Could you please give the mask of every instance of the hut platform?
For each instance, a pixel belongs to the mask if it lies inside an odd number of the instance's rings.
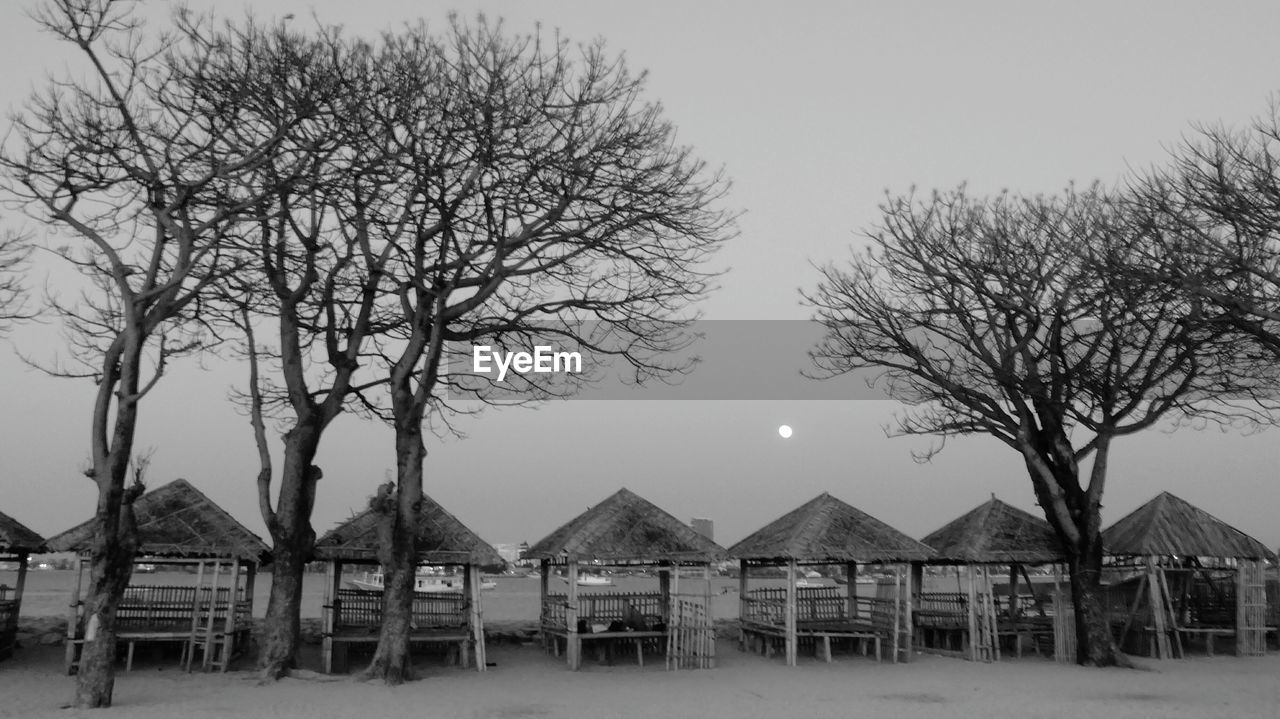
[[[832,661],[832,644],[848,640],[865,657],[872,648],[877,662],[882,658],[882,642],[892,641],[893,619],[891,602],[869,597],[850,597],[837,587],[810,587],[795,589],[796,610],[795,633],[801,647],[812,647],[813,653],[828,662]],[[740,603],[740,648],[771,656],[780,647],[785,647],[786,631],[786,588],[759,588],[749,591]],[[853,611],[849,611],[851,600]]]
[[[630,645],[634,650],[638,665],[643,667],[645,653],[665,653],[668,634],[663,612],[664,598],[661,592],[604,592],[578,595],[577,630],[571,633],[565,616],[570,603],[568,594],[548,594],[543,598],[540,625],[544,648],[558,657],[567,650],[573,634],[580,643],[593,647],[598,661],[611,664],[618,647]]]
[[[200,668],[226,671],[234,657],[243,654],[250,638],[249,623],[258,565],[271,555],[266,544],[186,480],[178,479],[142,494],[133,504],[138,544],[134,564],[173,565],[196,568],[194,584],[154,585],[130,582],[119,603],[113,627],[117,649],[124,648],[127,670],[131,669],[136,643],[182,644],[182,666],[190,672],[198,652]],[[65,671],[75,673],[83,645],[99,636],[96,617],[88,616],[88,596],[81,593],[98,525],[90,519],[48,540],[47,545],[51,551],[78,553],[77,577],[69,611],[65,649]]]
[[[417,592],[414,599],[413,620],[409,636],[409,645],[443,645],[452,662],[465,669],[471,665],[476,640],[470,627],[470,608],[468,598],[461,593],[431,592]],[[373,590],[339,588],[330,609],[333,623],[323,634],[330,649],[323,658],[325,673],[344,672],[348,669],[348,649],[351,645],[376,644],[379,640],[382,609],[382,591]]]
[[[463,583],[462,592],[416,591],[413,598],[409,646],[443,646],[450,663],[484,672],[487,665],[481,592],[481,568],[501,566],[503,562],[497,551],[431,497],[424,495],[419,510],[415,537],[417,565],[462,569]],[[316,557],[329,563],[322,609],[322,666],[325,673],[346,670],[351,646],[375,645],[379,641],[383,614],[383,589],[350,588],[343,583],[343,565],[378,565],[380,515],[369,507],[329,531],[316,542]]]

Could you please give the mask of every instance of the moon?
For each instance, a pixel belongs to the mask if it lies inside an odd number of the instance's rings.
[[[787,439],[791,437],[793,433],[792,427],[788,425],[784,424],[779,426],[777,431],[780,437],[784,439]]]

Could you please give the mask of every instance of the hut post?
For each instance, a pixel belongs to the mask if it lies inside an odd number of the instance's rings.
[[[186,648],[185,664],[184,669],[189,672],[193,661],[195,648],[195,639],[197,634],[200,603],[200,591],[203,586],[203,579],[205,560],[201,559],[197,563],[197,578],[194,591],[191,612],[191,620],[190,633]]]
[[[469,618],[476,648],[473,654],[477,671],[485,672],[487,664],[487,656],[483,626],[482,597],[482,581],[479,565],[470,562],[467,566],[471,587],[471,609]]]
[[[969,564],[964,566],[967,579],[967,616],[968,638],[968,656],[970,661],[978,661],[977,647],[978,639],[978,631],[976,611],[976,593],[975,579],[976,571],[974,565]]]
[[[913,615],[915,598],[914,581],[914,565],[909,564],[904,579],[905,584],[902,604],[904,613],[904,629],[906,636],[903,643],[904,653],[903,662],[910,662],[913,653],[914,641],[914,620]]]
[[[665,560],[659,564],[659,589],[661,597],[660,606],[660,610],[663,624],[669,628],[671,623],[671,596],[672,592],[671,585],[671,574],[672,566],[670,562]]]
[[[912,613],[920,604],[921,598],[924,592],[924,563],[920,561],[915,561],[910,564],[911,596],[911,601]],[[912,643],[914,647],[917,638],[914,631],[914,617],[910,624]]]
[[[795,666],[797,662],[797,629],[796,625],[797,613],[797,560],[793,557],[788,560],[787,568],[785,618],[785,638],[786,662],[788,666]]]
[[[333,559],[328,562],[322,607],[322,671],[326,674],[331,674],[333,670],[333,636],[338,620],[338,591],[340,584],[341,573],[339,560]]]
[[[1009,606],[1009,618],[1016,621],[1018,613],[1018,595],[1017,591],[1018,583],[1018,564],[1011,564],[1009,570],[1009,590],[1008,594]]]
[[[1236,606],[1235,619],[1235,636],[1236,644],[1235,653],[1238,658],[1246,655],[1246,618],[1245,605],[1247,597],[1247,588],[1245,578],[1244,560],[1236,559],[1236,593],[1235,602]]]
[[[540,600],[543,604],[543,616],[540,617],[540,624],[545,624],[547,620],[545,613],[545,604],[549,595],[549,577],[552,570],[549,558],[544,558],[540,560]]]
[[[83,571],[85,562],[84,558],[77,554],[76,562],[77,574],[71,598],[67,627],[67,638],[65,648],[65,670],[69,675],[76,660],[76,643],[78,631],[80,599],[83,577]]]
[[[1166,624],[1167,610],[1161,591],[1156,571],[1163,571],[1158,569],[1154,557],[1148,556],[1146,562],[1148,601],[1152,617],[1155,635],[1154,639],[1155,651],[1157,658],[1162,660],[1171,658]]]
[[[744,559],[739,559],[739,600],[740,648],[745,649],[746,639],[745,631],[741,630],[742,620],[746,619],[746,613],[749,581],[748,574],[748,560]]]
[[[847,583],[846,589],[847,597],[846,620],[850,622],[855,622],[858,618],[857,593],[857,561],[849,560],[845,564]]]
[[[252,618],[255,604],[254,597],[256,586],[256,579],[258,570],[258,566],[257,562],[250,561],[245,564],[245,575],[244,593],[248,608],[248,616]]]
[[[205,628],[205,635],[204,650],[202,656],[202,669],[207,670],[210,666],[214,651],[213,643],[214,639],[218,598],[217,592],[219,587],[222,565],[220,559],[214,559],[212,565],[212,576],[208,606],[207,624]],[[197,588],[197,595],[200,589]]]
[[[17,555],[18,565],[16,581],[14,591],[14,599],[17,606],[20,607],[23,595],[28,568],[29,560],[29,553],[21,550]],[[15,614],[15,623],[17,618]]]
[[[229,665],[233,645],[235,637],[236,621],[236,615],[238,607],[241,563],[238,557],[233,560],[231,567],[230,584],[228,588],[228,603],[225,627],[226,636],[225,659],[224,668]]]
[[[567,569],[568,591],[565,615],[566,619],[567,640],[566,655],[570,670],[578,670],[580,666],[580,658],[581,640],[578,633],[578,617],[579,605],[577,581],[578,577],[578,566],[576,557],[570,557],[567,561]]]
[[[474,642],[473,626],[474,626],[472,613],[475,605],[476,598],[474,592],[479,588],[473,581],[470,562],[461,566],[461,572],[463,585],[461,594],[463,601],[464,614],[467,625],[467,634],[471,637],[467,642]],[[466,647],[466,641],[459,649],[459,667],[466,668],[471,654]],[[444,568],[449,571],[449,565]]]
[[[903,579],[900,565],[894,565],[893,569],[894,579],[893,606],[892,655],[892,662],[896,664],[899,660],[899,650],[902,640],[901,634],[903,617],[904,598],[903,593]]]
[[[701,666],[705,668],[714,668],[715,648],[715,630],[714,617],[712,613],[712,574],[711,565],[709,561],[703,565],[705,583],[704,600],[704,608],[707,625],[707,631],[711,634],[708,641],[706,632],[700,632],[699,637],[704,649],[704,659]]]

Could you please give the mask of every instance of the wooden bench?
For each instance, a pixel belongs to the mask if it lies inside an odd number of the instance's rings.
[[[612,647],[617,643],[633,642],[639,666],[644,667],[644,647],[646,643],[656,640],[666,640],[669,634],[665,631],[647,630],[629,630],[625,631],[609,631],[582,633],[575,633],[584,646],[589,642],[597,648],[597,659],[612,662]],[[549,627],[545,626],[541,628],[545,639],[550,637],[554,645],[554,655],[559,658],[560,654],[559,640],[563,639],[567,643],[570,638],[570,633],[562,627]]]
[[[1219,627],[1179,627],[1174,630],[1185,635],[1199,635],[1204,637],[1205,641],[1206,656],[1214,657],[1214,649],[1215,637],[1221,636],[1226,637],[1234,637],[1236,633],[1235,628]],[[1155,632],[1154,627],[1149,627],[1150,636],[1150,640],[1153,644],[1155,640]]]
[[[797,626],[797,641],[806,643],[813,641],[815,648],[815,653],[828,663],[832,661],[831,643],[833,639],[839,640],[846,639],[858,642],[862,655],[867,656],[869,643],[874,645],[874,655],[877,661],[882,660],[882,635],[872,627],[817,625],[816,626]],[[785,627],[775,624],[749,621],[741,623],[740,648],[745,649],[748,644],[754,653],[762,653],[767,657],[772,657],[777,643],[786,639]]]
[[[427,631],[414,631],[409,634],[409,646],[420,645],[443,644],[446,648],[449,661],[463,668],[471,666],[471,649],[473,641],[466,627],[454,629],[439,629]],[[348,670],[347,649],[352,644],[376,644],[380,638],[377,632],[371,633],[352,630],[347,632],[332,634],[324,637],[332,642],[332,651],[324,668],[325,673],[344,672]]]
[[[440,644],[445,645],[449,660],[464,668],[471,666],[472,648],[475,642],[468,619],[469,603],[461,593],[445,592],[416,592],[413,601],[412,626],[409,637],[409,646]],[[343,587],[337,592],[336,602],[324,608],[332,614],[333,628],[322,636],[327,645],[323,656],[324,672],[330,673],[347,670],[347,650],[350,645],[375,644],[379,639],[382,610],[382,592],[378,590],[348,589]]]
[[[1051,644],[1055,636],[1052,617],[1027,617],[1012,621],[1002,617],[997,621],[997,639],[1013,637],[1015,657],[1021,658],[1023,638],[1027,638],[1031,640],[1033,650],[1037,656],[1041,656],[1041,641],[1048,640]]]
[[[180,664],[189,668],[197,639],[204,641],[208,636],[210,588],[201,587],[198,597],[196,586],[152,585],[128,586],[117,608],[115,624],[117,645],[125,644],[126,672],[131,671],[134,661],[136,645],[140,643],[183,644]],[[234,609],[229,602],[231,593],[228,587],[219,587],[213,606],[213,639],[215,644],[229,655],[249,639],[250,601],[238,590]],[[66,639],[65,671],[72,675],[77,669],[84,642],[82,616],[74,628],[74,633]],[[76,605],[77,615],[82,613],[85,603],[79,600]],[[225,669],[230,656],[218,665]],[[235,620],[229,628],[228,619]]]

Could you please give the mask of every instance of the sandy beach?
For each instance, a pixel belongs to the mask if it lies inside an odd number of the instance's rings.
[[[272,719],[419,717],[465,719],[539,717],[594,719],[609,717],[686,717],[744,719],[786,716],[896,716],[906,712],[914,719],[1108,717],[1119,719],[1161,717],[1260,719],[1280,716],[1280,655],[1246,659],[1223,657],[1161,662],[1139,660],[1137,670],[1094,670],[1030,658],[989,665],[923,655],[908,664],[879,663],[860,657],[838,656],[831,665],[802,655],[799,666],[787,669],[780,661],[738,651],[733,642],[721,638],[719,667],[714,670],[667,672],[659,662],[641,667],[622,661],[612,667],[590,662],[574,674],[535,645],[496,645],[490,649],[491,668],[485,674],[449,667],[429,656],[418,661],[419,679],[394,689],[348,676],[330,677],[309,673],[262,687],[247,669],[223,674],[183,673],[169,663],[149,663],[117,677],[114,708],[102,711],[62,710],[72,692],[72,680],[61,673],[61,646],[30,646],[0,665],[0,717],[266,717]]]

